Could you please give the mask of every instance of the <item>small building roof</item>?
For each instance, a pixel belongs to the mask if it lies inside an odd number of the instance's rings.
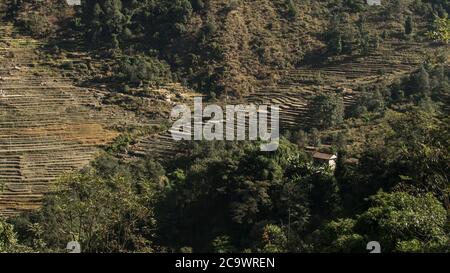
[[[345,163],[350,164],[357,164],[359,163],[359,159],[355,158],[349,158],[345,160]]]
[[[337,158],[337,156],[333,154],[322,153],[320,152],[316,152],[313,154],[313,158],[323,160],[332,160]]]
[[[71,5],[72,6],[77,5],[81,5],[81,0],[66,0],[67,4]]]
[[[377,5],[381,5],[381,0],[367,0],[367,4],[371,6]]]

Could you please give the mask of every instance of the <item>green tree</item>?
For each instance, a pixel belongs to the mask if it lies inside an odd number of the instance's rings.
[[[264,227],[262,236],[262,240],[263,248],[260,250],[265,253],[281,253],[286,252],[287,238],[283,231],[279,226],[271,224],[269,224]]]
[[[93,170],[82,173],[69,175],[59,182],[54,192],[46,197],[43,208],[39,211],[25,216],[18,222],[18,227],[27,230],[32,226],[39,229],[39,239],[43,241],[49,249],[62,252],[68,242],[75,240],[81,244],[83,252],[152,252],[152,232],[155,224],[152,211],[149,205],[153,199],[153,190],[149,185],[141,184],[140,191],[127,173],[104,174],[107,178],[100,175]],[[32,246],[36,247],[36,232],[33,232],[29,239]],[[25,231],[21,231],[21,236],[26,235]]]
[[[324,228],[320,231],[318,239],[316,243],[317,251],[326,252],[352,252],[356,253],[361,252],[365,252],[365,247],[367,243],[363,235],[357,234],[355,231],[356,220],[347,218],[334,220],[326,224]]]
[[[19,242],[17,234],[14,229],[14,226],[6,221],[4,218],[0,217],[0,253],[30,253],[34,251],[32,249],[21,244]]]
[[[429,194],[416,197],[404,192],[385,193],[380,192],[370,198],[370,207],[354,219],[345,218],[332,221],[326,225],[324,229],[320,231],[317,243],[318,251],[333,252],[366,252],[365,244],[370,241],[379,241],[383,252],[432,252],[445,249],[450,241],[450,237],[446,232],[447,215],[443,206],[436,198]]]
[[[415,251],[426,251],[449,243],[449,237],[446,233],[445,228],[447,221],[447,215],[446,211],[440,202],[430,194],[418,197],[415,197],[403,192],[389,193],[385,193],[381,192],[371,198],[371,207],[358,218],[355,229],[360,233],[364,234],[372,240],[376,240],[380,242],[386,252],[393,251],[412,250],[411,244],[420,245]]]
[[[122,58],[117,61],[116,67],[117,75],[123,82],[130,83],[135,85],[139,85],[141,83],[154,84],[162,84],[170,81],[172,76],[170,68],[168,64],[164,61],[162,61],[154,57],[148,57],[143,55],[130,56],[132,57],[127,56]]]
[[[212,243],[212,248],[215,254],[216,253],[232,253],[236,251],[235,247],[232,245],[230,237],[225,235],[226,236],[219,236],[214,239]]]
[[[420,69],[412,76],[411,81],[409,86],[409,90],[410,90],[416,94],[421,96],[425,96],[430,94],[430,77],[428,71],[426,70],[424,65],[421,65]]]
[[[363,189],[372,195],[381,188],[387,190],[394,188],[407,188],[414,192],[432,192],[441,200],[447,199],[449,195],[448,188],[449,188],[448,177],[449,168],[447,164],[448,154],[445,147],[448,143],[448,126],[445,118],[440,117],[433,113],[427,113],[415,107],[404,113],[398,113],[390,110],[386,112],[384,121],[381,125],[383,129],[372,135],[373,140],[366,144],[366,148],[361,157],[358,173],[364,174],[368,180]]]
[[[450,41],[450,17],[449,19],[447,15],[446,17],[439,18],[439,17],[435,19],[434,24],[434,30],[427,33],[427,35],[429,38],[442,43],[448,44]]]
[[[12,225],[7,223],[2,219],[0,217],[0,253],[10,252],[10,251],[17,243],[16,233],[14,232],[13,227]]]
[[[289,16],[294,17],[298,16],[298,14],[299,12],[297,7],[292,0],[287,0],[287,8]]]
[[[192,0],[191,3],[194,10],[197,11],[202,10],[205,6],[204,2],[202,1],[204,0]]]
[[[323,93],[318,95],[313,99],[312,104],[312,111],[314,126],[324,129],[332,127],[338,125],[343,122],[344,116],[344,105],[342,97],[336,94],[327,94]]]
[[[320,147],[322,145],[322,141],[320,131],[316,128],[312,128],[310,133],[309,140],[309,144],[313,146],[314,147]]]
[[[342,53],[343,47],[343,43],[342,39],[343,33],[342,19],[340,15],[341,14],[334,14],[330,19],[329,23],[328,24],[328,28],[325,34],[327,42],[327,46],[328,50],[329,53],[338,55]]]
[[[406,35],[410,35],[412,34],[414,29],[414,25],[412,16],[408,16],[405,22],[405,33]]]

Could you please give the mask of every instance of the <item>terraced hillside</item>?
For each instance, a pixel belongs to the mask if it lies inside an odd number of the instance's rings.
[[[157,119],[145,118],[146,125],[160,125],[162,117],[167,117],[171,106],[179,102],[176,94],[183,94],[183,102],[187,104],[196,93],[178,84],[149,92],[145,95],[120,94],[94,83],[90,75],[83,80],[87,88],[76,87],[73,74],[59,68],[42,65],[37,50],[41,43],[15,31],[11,26],[0,27],[0,184],[4,187],[0,197],[0,214],[9,214],[38,207],[43,194],[48,191],[49,185],[62,173],[84,166],[96,156],[100,146],[110,143],[119,133],[111,129],[118,124],[143,124],[131,111],[140,112],[141,108],[159,114]],[[333,63],[318,62],[315,66],[300,64],[306,53],[319,49],[323,51],[326,46],[319,37],[324,33],[327,24],[323,11],[323,5],[317,2],[300,4],[299,14],[295,16],[290,15],[283,1],[259,0],[256,6],[253,1],[244,1],[234,6],[225,1],[213,0],[208,2],[207,9],[192,17],[187,29],[195,38],[206,21],[215,30],[207,42],[216,45],[220,45],[221,57],[217,60],[205,59],[206,70],[219,71],[219,82],[226,92],[220,97],[221,103],[238,104],[242,103],[277,104],[281,106],[282,129],[296,129],[315,126],[311,122],[311,99],[319,92],[329,92],[342,94],[347,107],[355,103],[361,87],[392,81],[415,70],[436,49],[427,43],[410,42],[414,39],[385,38],[377,50],[367,55],[342,56]],[[141,136],[125,151],[127,158],[149,154],[165,158],[177,152],[177,146],[167,131],[160,134]],[[70,52],[71,63],[84,62],[84,58],[89,59],[87,67],[98,67],[90,74],[96,74],[111,61],[89,56],[89,52]],[[371,31],[379,34],[390,26],[382,24],[377,10],[371,17],[375,26]],[[105,97],[114,97],[107,106],[103,103]],[[203,63],[192,63],[195,68],[202,67]],[[106,69],[106,74],[113,74],[112,69]],[[141,102],[136,108],[132,104],[137,101]],[[114,103],[122,104],[123,108],[117,107]],[[200,54],[193,59],[202,59]]]
[[[310,124],[310,99],[319,92],[341,93],[347,107],[351,106],[355,101],[358,95],[357,88],[373,86],[381,81],[389,82],[411,73],[420,65],[433,50],[424,43],[397,41],[385,41],[383,47],[378,52],[368,56],[355,58],[351,60],[319,67],[301,67],[294,69],[275,71],[282,75],[281,80],[276,84],[262,88],[245,96],[245,100],[257,104],[278,104],[282,107],[281,120],[284,128],[303,128]]]
[[[75,87],[71,78],[64,77],[63,71],[55,71],[45,66],[39,65],[37,52],[38,42],[28,37],[21,36],[10,26],[1,26],[0,31],[0,183],[2,187],[0,194],[0,215],[10,215],[19,211],[37,208],[44,193],[48,191],[49,185],[63,173],[85,166],[97,155],[99,146],[109,143],[118,135],[111,127],[125,120],[132,122],[134,115],[112,106],[102,106],[100,100],[102,95],[94,90]]]
[[[369,8],[362,13],[365,19],[362,29],[369,30],[372,36],[383,37],[377,49],[365,54],[342,55],[335,61],[321,62],[298,62],[304,57],[306,52],[318,51],[323,56],[327,56],[327,49],[321,37],[326,31],[328,21],[327,4],[316,2],[297,3],[299,13],[295,16],[291,16],[284,5],[285,1],[239,1],[233,6],[221,0],[208,1],[206,18],[213,18],[218,30],[212,41],[222,46],[223,58],[220,62],[223,80],[219,81],[227,94],[239,93],[239,99],[235,100],[231,96],[225,95],[227,103],[279,104],[281,108],[282,129],[301,129],[314,127],[311,121],[312,98],[319,92],[326,92],[342,94],[346,107],[354,105],[362,88],[368,89],[381,83],[387,86],[391,82],[411,73],[431,56],[437,56],[436,51],[442,49],[427,42],[416,42],[424,39],[424,35],[415,39],[407,39],[401,35],[404,31],[402,19],[391,17],[385,15],[390,6]],[[172,147],[169,133],[162,137],[142,139],[133,149],[140,155],[155,149],[169,156],[173,151],[165,147]],[[416,17],[415,24],[418,33],[423,32],[426,24],[424,18]],[[345,17],[350,23],[346,27],[354,27],[360,18],[350,12]],[[393,35],[382,35],[386,30]]]
[[[312,98],[319,92],[340,93],[343,97],[346,107],[352,107],[360,93],[356,90],[362,87],[370,87],[382,81],[389,83],[406,75],[417,69],[435,49],[427,44],[422,43],[390,40],[385,42],[378,52],[370,55],[319,67],[300,67],[296,69],[278,70],[273,72],[283,76],[274,84],[263,87],[243,96],[241,100],[232,100],[227,102],[232,104],[247,103],[252,103],[256,105],[267,104],[274,104],[279,105],[281,110],[280,115],[282,129],[299,129],[314,126],[311,122]],[[137,155],[142,155],[150,152],[159,154],[162,158],[173,155],[176,151],[176,143],[171,139],[170,132],[160,135],[142,138],[130,149]],[[316,80],[320,76],[320,83]]]

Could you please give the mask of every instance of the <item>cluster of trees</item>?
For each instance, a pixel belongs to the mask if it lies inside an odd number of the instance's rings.
[[[344,121],[345,113],[345,109],[342,95],[334,93],[330,94],[323,93],[315,96],[311,102],[312,106],[311,111],[311,115],[314,125],[321,129],[327,129],[335,126],[340,124]]]
[[[351,23],[345,13],[338,13],[333,15],[329,23],[329,26],[325,36],[327,43],[329,53],[334,55],[345,54],[353,54],[358,53],[366,55],[378,49],[380,42],[380,36],[370,34],[366,27],[365,17],[361,16],[355,26]]]
[[[260,152],[258,143],[241,143],[219,142],[183,143],[183,152],[161,164],[150,157],[126,164],[110,156],[103,156],[93,163],[91,167],[62,179],[54,193],[47,195],[43,209],[2,223],[0,231],[0,246],[6,251],[62,251],[68,241],[78,240],[87,252],[260,252],[364,252],[367,241],[380,241],[385,252],[448,252],[450,243],[450,186],[448,178],[449,119],[440,113],[424,111],[418,106],[411,105],[398,111],[389,108],[371,133],[356,165],[347,163],[347,148],[345,144],[337,146],[339,156],[335,171],[314,162],[301,146],[282,138],[279,150],[272,153]]]
[[[66,11],[67,5],[65,1],[49,1],[27,0],[4,0],[0,6],[0,18],[12,21],[17,24],[16,25],[20,27],[30,35],[40,38],[48,37],[50,34],[55,32],[59,28],[58,23],[64,15]]]
[[[325,38],[328,49],[328,53],[334,55],[359,53],[365,55],[377,50],[382,40],[393,33],[382,32],[381,36],[375,33],[370,33],[370,28],[366,26],[365,15],[359,12],[365,11],[367,6],[366,1],[339,1],[333,4],[332,14],[328,28],[325,33]],[[429,21],[428,25],[430,30],[426,35],[431,39],[444,43],[449,43],[449,25],[448,12],[450,12],[450,7],[448,1],[420,0],[409,2],[402,0],[395,0],[383,5],[384,13],[384,17],[389,20],[396,20],[403,25],[403,33],[394,34],[394,36],[410,39],[416,31],[415,29],[414,16],[420,16],[424,19]],[[351,19],[354,13],[360,14],[360,18],[355,22]]]
[[[384,82],[369,88],[362,87],[359,91],[360,93],[357,103],[354,104],[345,115],[347,117],[361,117],[368,113],[384,113],[390,107],[395,107],[399,105],[412,104],[417,106],[426,111],[435,111],[441,109],[449,97],[450,76],[448,69],[443,65],[437,65],[423,64],[415,71],[410,75],[403,78],[387,86]],[[437,58],[445,58],[444,54],[443,56]]]
[[[170,69],[177,74],[177,78],[182,78],[196,89],[215,93],[218,85],[218,77],[213,64],[218,61],[222,56],[220,45],[214,41],[214,36],[217,29],[214,20],[207,19],[202,26],[189,29],[189,21],[195,13],[201,14],[207,2],[200,0],[151,0],[141,1],[119,0],[97,0],[95,1],[82,1],[81,21],[82,25],[81,29],[85,31],[87,38],[95,48],[107,48],[117,51],[123,51],[129,63],[142,63],[142,59],[149,57],[154,57],[152,63],[157,59],[161,60],[156,71],[148,70],[152,73],[159,75],[162,70],[167,76],[166,63],[170,64]],[[152,77],[143,77],[142,81],[153,81]],[[125,71],[124,74],[131,74]],[[151,65],[154,69],[156,65]]]
[[[184,26],[194,11],[191,2],[188,0],[166,1],[168,0],[148,1],[106,0],[97,0],[95,1],[82,1],[82,17],[88,37],[95,43],[100,46],[117,48],[128,46],[130,41],[136,42],[136,38],[150,38],[145,40],[150,43],[150,45],[158,48],[162,48],[183,32]],[[203,6],[202,1],[193,1],[196,7],[200,8]]]
[[[56,194],[50,194],[46,197],[43,207],[40,211],[31,213],[13,221],[15,230],[19,234],[15,238],[20,240],[20,245],[28,247],[34,251],[43,252],[64,251],[65,245],[71,241],[78,241],[82,246],[83,252],[154,252],[152,239],[156,227],[153,210],[154,194],[158,192],[158,181],[149,176],[138,179],[139,171],[132,172],[124,165],[118,165],[116,161],[109,157],[100,157],[91,167],[80,172],[68,175],[62,178],[54,188]],[[145,170],[150,173],[155,170]]]
[[[332,252],[348,252],[360,250],[367,242],[367,238],[377,238],[382,246],[382,251],[387,252],[447,252],[450,250],[449,245],[450,241],[446,230],[448,225],[447,212],[439,201],[430,194],[426,194],[418,197],[413,196],[404,192],[387,193],[381,192],[370,198],[370,205],[368,209],[354,218],[342,218],[332,221],[326,225],[321,233],[321,243],[326,250]]]
[[[450,77],[449,70],[442,65],[438,65],[422,64],[420,68],[410,75],[389,85],[382,83],[373,86],[368,89],[366,87],[362,87],[358,90],[359,94],[357,102],[346,112],[342,94],[338,92],[332,93],[320,93],[314,96],[310,103],[312,106],[310,111],[311,123],[318,129],[323,130],[338,126],[343,123],[346,117],[361,117],[369,112],[374,113],[382,113],[386,110],[388,106],[394,106],[398,104],[411,103],[426,110],[435,110],[441,107],[444,102],[448,100],[449,96]]]
[[[417,104],[424,103],[431,100],[441,104],[448,100],[450,83],[449,78],[450,74],[448,69],[442,65],[433,66],[428,64],[424,64],[416,71],[409,76],[393,84],[388,90],[387,94],[389,103],[395,103],[408,101]]]
[[[116,66],[116,75],[124,82],[136,85],[148,84],[152,85],[159,83],[171,82],[171,76],[172,78],[170,66],[165,62],[160,60],[156,57],[151,57],[143,55],[137,55],[132,57],[126,56],[123,57],[118,60]]]
[[[189,23],[195,13],[202,14],[207,2],[200,0],[147,0],[143,1],[127,0],[90,0],[81,2],[81,6],[74,18],[70,19],[73,31],[84,33],[86,40],[93,50],[100,50],[104,53],[108,52],[109,57],[116,60],[120,75],[115,80],[120,81],[124,84],[136,84],[136,79],[143,82],[152,82],[163,83],[174,74],[177,79],[182,79],[197,89],[213,92],[218,85],[218,77],[212,63],[218,62],[222,55],[220,44],[214,42],[214,36],[217,29],[214,20],[204,20],[203,25],[191,27]],[[8,0],[6,6],[5,16],[31,34],[38,37],[47,37],[60,27],[59,21],[54,19],[62,18],[67,9],[67,5],[64,0],[56,1]],[[137,71],[136,67],[146,67],[144,72]],[[120,65],[124,63],[128,66],[122,69]]]
[[[13,226],[2,219],[0,217],[0,253],[8,253],[14,252],[14,249],[17,245],[17,236],[13,229]]]
[[[220,142],[191,144],[186,147],[186,152],[162,165],[150,158],[131,163],[124,163],[107,156],[99,158],[90,168],[63,178],[53,194],[48,195],[42,210],[0,224],[0,249],[6,251],[63,251],[67,241],[78,240],[86,252],[151,252],[155,251],[184,252],[198,251],[225,252],[364,252],[367,241],[378,240],[386,252],[422,252],[449,251],[449,223],[448,219],[450,186],[448,180],[448,123],[437,121],[429,114],[412,109],[405,113],[388,114],[385,123],[394,133],[382,136],[383,144],[370,143],[356,166],[345,164],[345,153],[341,153],[336,171],[314,165],[308,156],[297,146],[283,139],[279,150],[271,154],[260,152],[257,144],[245,143],[237,144]]]
[[[433,30],[427,33],[430,38],[436,41],[438,41],[447,44],[450,42],[450,20],[447,14],[446,16],[441,18],[437,17],[434,22],[433,28],[435,28]]]

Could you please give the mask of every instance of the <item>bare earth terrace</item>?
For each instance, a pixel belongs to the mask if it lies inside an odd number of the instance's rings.
[[[2,26],[0,30],[0,183],[0,215],[11,215],[21,211],[38,208],[44,193],[48,192],[50,185],[63,173],[78,169],[88,164],[99,153],[99,147],[109,143],[118,136],[118,132],[108,129],[125,117],[133,114],[110,106],[103,106],[93,90],[74,86],[72,79],[62,76],[53,76],[64,74],[41,65],[36,65],[38,58],[36,51],[39,45],[38,41],[17,34],[11,26]]]

